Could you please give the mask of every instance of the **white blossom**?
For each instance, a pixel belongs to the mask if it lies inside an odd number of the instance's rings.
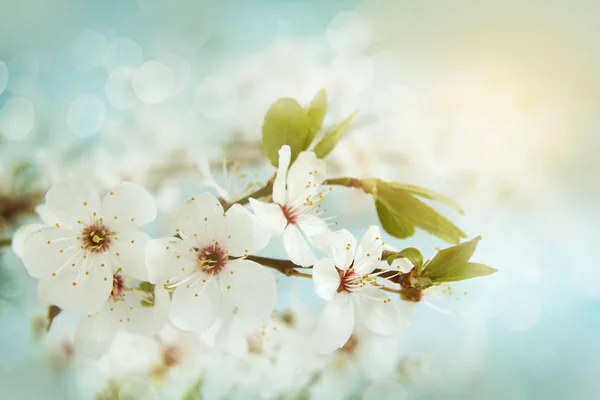
[[[95,189],[85,182],[74,180],[65,180],[53,186],[46,195],[46,205],[55,219],[54,225],[38,229],[27,237],[21,251],[24,263],[30,275],[39,279],[39,289],[45,300],[62,308],[91,313],[99,311],[111,294],[113,283],[113,273],[120,269],[127,275],[140,280],[147,280],[148,276],[145,264],[144,252],[149,236],[135,229],[155,219],[156,209],[151,195],[143,187],[125,181],[111,189],[101,201]]]
[[[371,226],[357,247],[356,240],[352,234],[345,230],[319,235],[315,240],[316,245],[327,254],[327,258],[323,258],[316,263],[313,270],[313,278],[316,294],[328,302],[313,334],[313,339],[318,352],[327,353],[343,346],[351,336],[355,322],[355,312],[365,326],[375,334],[388,335],[396,333],[403,324],[398,309],[376,281],[377,276],[372,274],[381,260],[382,244],[379,227]]]
[[[166,323],[170,300],[168,291],[162,287],[156,286],[153,293],[149,293],[134,287],[127,283],[128,278],[118,271],[113,275],[111,296],[107,299],[104,309],[96,314],[84,316],[81,320],[75,333],[75,347],[79,353],[91,358],[96,358],[106,353],[113,341],[120,325],[131,333],[149,335],[157,333]]]
[[[230,202],[248,195],[254,190],[258,189],[259,185],[255,182],[248,182],[249,174],[240,171],[240,163],[237,161],[229,162],[223,157],[221,161],[221,182],[217,181],[212,172],[207,158],[200,158],[198,161],[198,168],[201,176],[200,183],[202,187],[206,187],[214,189],[219,196],[226,201]],[[252,177],[258,179],[258,174],[253,172]]]
[[[279,162],[275,181],[273,187],[272,204],[250,198],[250,203],[257,216],[275,232],[283,234],[283,244],[290,260],[296,264],[305,267],[313,265],[316,259],[311,248],[312,241],[310,237],[329,231],[326,221],[317,215],[324,212],[320,203],[323,198],[321,190],[325,177],[325,168],[323,162],[317,158],[314,152],[301,152],[296,160],[290,167],[291,151],[289,146],[283,145],[279,151]]]
[[[234,205],[225,213],[219,201],[211,194],[202,194],[190,199],[180,207],[175,216],[178,237],[169,237],[153,240],[148,244],[147,259],[151,282],[174,288],[170,317],[170,321],[180,329],[192,331],[203,331],[215,323],[222,313],[221,305],[224,296],[242,313],[252,317],[262,319],[268,317],[274,306],[276,298],[276,288],[275,281],[270,271],[256,263],[245,259],[248,255],[265,247],[270,239],[270,233],[257,218],[239,204]]]

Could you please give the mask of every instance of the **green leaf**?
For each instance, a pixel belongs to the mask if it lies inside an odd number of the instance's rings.
[[[465,233],[448,219],[438,213],[429,206],[417,198],[411,193],[400,187],[395,184],[377,180],[374,196],[376,201],[376,205],[380,219],[385,230],[392,235],[399,238],[404,238],[414,234],[414,226],[418,227],[450,243],[459,243],[461,238],[466,237]],[[384,220],[382,220],[381,208],[384,210],[383,214]],[[386,207],[377,206],[378,202]]]
[[[404,219],[390,210],[386,204],[380,201],[376,200],[375,203],[378,216],[381,224],[385,231],[391,235],[398,238],[406,238],[412,236],[415,231],[415,227]]]
[[[325,89],[321,89],[314,97],[311,102],[307,111],[308,121],[308,133],[304,149],[308,148],[321,128],[328,109],[328,98]]]
[[[473,255],[477,247],[479,241],[482,237],[476,237],[476,238],[448,248],[439,251],[432,260],[428,262],[424,270],[424,275],[436,282],[448,276],[453,276],[457,270],[462,270]]]
[[[291,149],[291,162],[293,162],[301,151],[305,149],[307,139],[309,130],[309,119],[306,112],[302,107],[295,99],[287,98],[281,98],[271,105],[265,116],[263,123],[262,130],[263,135],[262,140],[263,150],[273,165],[277,166],[279,157],[278,152],[283,145],[289,145]]]
[[[354,112],[332,130],[326,133],[324,137],[318,142],[314,149],[314,151],[319,158],[323,158],[329,154],[333,150],[337,144],[345,134],[349,125],[351,121],[355,116],[356,112]]]
[[[438,201],[451,207],[458,211],[460,214],[464,214],[464,210],[462,208],[459,204],[450,198],[444,195],[438,193],[432,190],[413,185],[408,184],[394,183],[390,183],[390,185],[408,192],[415,195],[432,200]]]
[[[414,248],[407,248],[399,252],[394,253],[387,258],[388,265],[392,265],[393,261],[398,258],[406,258],[418,269],[422,266],[423,262],[423,257],[421,253],[418,249]]]
[[[453,269],[447,272],[445,275],[431,280],[436,283],[449,282],[455,282],[488,275],[495,273],[497,270],[486,265],[478,263],[469,262],[464,264],[455,265]]]

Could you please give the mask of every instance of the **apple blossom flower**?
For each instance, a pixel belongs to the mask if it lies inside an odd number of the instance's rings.
[[[35,222],[23,225],[17,229],[13,235],[11,246],[12,251],[20,258],[22,259],[23,255],[23,250],[27,237],[36,231],[48,225],[52,225],[57,218],[50,211],[47,205],[42,204],[35,207],[35,211],[41,222]]]
[[[249,175],[240,171],[240,163],[237,161],[229,162],[224,157],[221,161],[221,183],[219,183],[212,174],[208,159],[204,158],[198,159],[198,167],[201,177],[200,183],[202,187],[206,187],[214,189],[219,196],[227,202],[231,202],[236,199],[244,197],[260,187],[258,183],[248,181]],[[252,173],[252,178],[258,178],[258,173]]]
[[[149,241],[146,255],[151,282],[174,288],[170,317],[170,321],[178,328],[190,331],[204,331],[216,322],[222,312],[221,302],[229,301],[243,313],[261,319],[268,317],[274,306],[276,299],[276,283],[270,271],[256,263],[245,259],[248,255],[265,247],[270,239],[270,233],[257,218],[239,204],[234,205],[225,213],[218,199],[209,194],[201,194],[190,199],[182,205],[175,215],[178,237],[169,237]]]
[[[75,333],[75,349],[86,357],[97,358],[104,354],[113,342],[119,326],[123,327],[131,333],[149,335],[157,333],[166,323],[170,300],[168,291],[160,286],[156,286],[153,292],[148,292],[132,286],[131,279],[123,275],[121,271],[117,271],[112,278],[112,292],[106,302],[103,310],[95,314],[84,316],[80,321]]]
[[[87,183],[76,180],[65,180],[54,185],[46,194],[46,204],[55,221],[54,226],[46,226],[31,233],[26,239],[21,250],[23,261],[30,275],[39,279],[40,291],[48,302],[62,308],[91,313],[99,311],[110,296],[113,286],[113,273],[119,269],[135,279],[147,280],[147,272],[144,261],[145,245],[149,239],[148,235],[135,229],[155,219],[156,209],[151,195],[139,185],[127,182],[115,186],[101,201],[95,189]]]
[[[381,290],[377,282],[377,276],[372,274],[381,260],[383,242],[380,237],[380,229],[376,226],[370,226],[357,248],[354,236],[346,230],[319,235],[315,241],[318,247],[326,253],[328,258],[321,259],[314,265],[313,280],[317,295],[328,302],[317,324],[313,338],[317,351],[321,353],[331,352],[345,344],[351,336],[355,322],[355,310],[363,325],[374,333],[382,335],[388,335],[396,333],[402,325],[398,310],[385,292]]]
[[[262,202],[251,198],[250,203],[256,215],[269,227],[276,232],[283,234],[283,244],[287,254],[291,261],[298,265],[306,267],[313,265],[316,259],[311,248],[312,241],[311,237],[328,231],[327,222],[317,215],[322,212],[320,203],[323,198],[321,190],[325,175],[324,163],[318,159],[314,152],[301,152],[290,168],[291,151],[289,146],[283,145],[279,151],[279,163],[272,195],[273,203]]]

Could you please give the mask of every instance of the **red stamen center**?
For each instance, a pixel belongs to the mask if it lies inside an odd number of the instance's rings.
[[[83,230],[81,234],[81,239],[83,248],[89,251],[96,253],[101,253],[105,252],[109,247],[111,242],[110,231],[105,225],[98,223],[92,225],[86,226]]]
[[[225,251],[216,244],[210,245],[198,250],[198,257],[197,264],[200,269],[204,272],[213,275],[218,274],[225,266],[227,262],[228,257]]]
[[[338,269],[338,273],[340,277],[340,283],[337,290],[338,293],[346,292],[350,293],[359,288],[361,283],[360,276],[354,272],[351,266],[345,271]]]
[[[298,216],[296,210],[290,206],[286,205],[282,205],[284,206],[280,206],[285,218],[286,218],[288,225],[292,225],[297,223],[298,221]]]
[[[113,276],[113,287],[111,293],[111,295],[115,301],[119,299],[123,294],[124,290],[124,281],[123,277],[119,274],[118,273],[114,275]]]

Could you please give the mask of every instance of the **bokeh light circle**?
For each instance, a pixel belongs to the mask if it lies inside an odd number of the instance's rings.
[[[133,107],[138,103],[138,99],[133,89],[132,81],[134,69],[129,67],[118,67],[113,70],[108,77],[105,83],[104,92],[110,104],[117,109],[128,109]]]
[[[105,70],[109,73],[117,67],[124,66],[136,67],[143,62],[143,50],[141,46],[133,40],[125,38],[117,38],[108,45],[103,55],[103,63]]]
[[[37,58],[31,54],[24,53],[16,56],[9,61],[8,68],[10,79],[8,80],[7,87],[8,91],[16,95],[24,95],[32,92],[36,85],[39,73],[39,63]]]
[[[94,69],[102,64],[103,56],[108,45],[108,41],[107,38],[98,32],[93,30],[83,30],[72,42],[69,49],[69,54],[70,60],[74,67],[80,70],[87,71]]]
[[[88,137],[98,133],[104,124],[106,115],[106,108],[104,103],[101,99],[94,95],[82,94],[75,98],[71,103],[68,109],[66,117],[68,128],[76,135],[82,137]]]
[[[132,82],[133,89],[138,98],[145,104],[156,104],[164,101],[172,95],[175,85],[175,77],[172,69],[164,63],[157,61],[147,61],[134,72]]]
[[[35,117],[34,109],[32,103],[27,99],[20,97],[9,98],[0,111],[0,131],[7,139],[14,140],[22,139],[30,133],[34,127]]]
[[[161,55],[157,60],[169,66],[173,72],[175,78],[175,82],[173,91],[173,95],[177,95],[185,91],[189,84],[191,79],[191,66],[189,62],[184,58],[174,54]]]
[[[210,75],[205,78],[198,86],[194,94],[195,101],[199,111],[206,117],[210,119],[215,119],[223,117],[229,114],[235,109],[237,102],[237,91],[234,82],[230,79],[221,75]]]

